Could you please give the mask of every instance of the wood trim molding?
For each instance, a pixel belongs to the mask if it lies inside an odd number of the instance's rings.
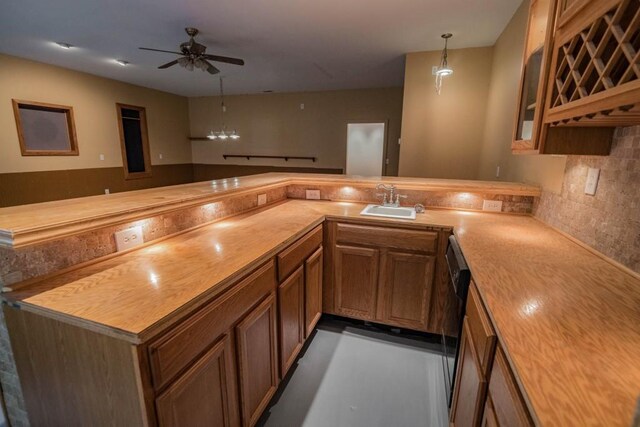
[[[126,180],[133,179],[137,179],[150,177],[152,173],[151,166],[148,132],[148,127],[146,117],[146,108],[142,107],[120,103],[116,103],[121,150],[124,169],[124,175]],[[140,113],[140,126],[142,141],[142,145],[145,168],[145,172],[129,172],[128,161],[126,150],[125,139],[124,135],[122,111],[123,108],[128,109],[135,110]]]
[[[20,147],[22,156],[79,156],[78,142],[75,126],[73,107],[69,106],[39,102],[12,99],[12,102],[18,137]],[[47,111],[54,111],[63,112],[66,117],[70,148],[69,150],[30,150],[26,145],[20,113],[20,106],[26,106],[35,107],[40,110]]]

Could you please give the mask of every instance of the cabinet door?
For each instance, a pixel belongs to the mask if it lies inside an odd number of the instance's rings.
[[[485,403],[484,412],[481,425],[483,427],[498,427],[499,425],[496,417],[491,398],[488,395]]]
[[[491,373],[491,379],[489,385],[489,392],[493,409],[494,415],[498,425],[505,426],[522,427],[534,425],[531,419],[525,403],[520,393],[516,382],[502,349],[498,345]]]
[[[233,361],[232,348],[229,337],[227,335],[203,356],[185,373],[180,377],[164,392],[156,400],[156,405],[159,425],[162,427],[187,425],[192,426],[222,426],[229,427],[238,425],[237,401],[235,395],[235,375]]]
[[[429,316],[430,301],[433,287],[436,256],[415,254],[390,251],[384,255],[382,270],[380,276],[379,318],[387,323],[418,330],[426,330]]]
[[[485,401],[487,384],[480,365],[472,340],[468,320],[466,316],[463,323],[463,329],[459,351],[459,357],[455,382],[455,386],[453,402],[450,415],[451,424],[455,426],[478,426],[482,418]]]
[[[317,251],[306,260],[305,265],[305,338],[310,335],[321,316],[322,312],[322,293],[323,271],[323,249],[321,246]]]
[[[276,322],[276,299],[273,292],[242,321],[236,326],[236,332],[238,352],[242,422],[242,426],[253,426],[257,421],[277,389],[278,377]]]
[[[284,377],[297,356],[304,342],[304,273],[303,266],[301,266],[292,274],[279,286],[278,291],[279,329],[280,355],[280,367],[281,377]]]
[[[376,315],[377,286],[378,278],[379,250],[360,247],[335,245],[335,311],[340,315],[368,320],[374,320]]]

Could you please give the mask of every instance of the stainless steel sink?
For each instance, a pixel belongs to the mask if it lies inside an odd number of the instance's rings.
[[[361,215],[370,216],[385,217],[389,218],[406,219],[415,220],[416,216],[416,212],[414,208],[404,207],[399,207],[383,206],[370,204],[366,207],[360,212]]]

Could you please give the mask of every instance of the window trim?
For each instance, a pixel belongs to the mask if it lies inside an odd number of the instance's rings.
[[[137,106],[121,103],[116,103],[120,139],[120,143],[125,180],[144,178],[151,177],[152,175],[150,156],[147,124],[145,107]],[[122,111],[123,108],[135,110],[140,113],[140,125],[142,140],[142,145],[145,168],[145,172],[129,172],[124,135]]]
[[[39,102],[12,99],[15,120],[16,124],[19,143],[22,156],[78,156],[79,152],[73,112],[73,107],[69,106]],[[63,112],[66,117],[70,148],[67,150],[33,150],[28,148],[25,141],[20,111],[21,106],[34,107],[39,110],[50,111]]]

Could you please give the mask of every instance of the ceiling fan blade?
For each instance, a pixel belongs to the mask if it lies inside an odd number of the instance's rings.
[[[169,62],[158,67],[160,69],[165,69],[177,64],[178,62],[178,60],[174,60],[174,61]]]
[[[210,74],[216,74],[220,72],[220,70],[218,69],[206,60],[205,59],[201,59],[207,66],[208,67],[207,70]]]
[[[210,60],[220,62],[232,64],[237,65],[241,65],[241,66],[245,64],[244,60],[241,59],[222,56],[206,54],[203,57]]]
[[[183,53],[179,52],[170,51],[157,49],[149,48],[139,47],[139,49],[143,50],[159,52],[170,53],[174,54],[183,55]]]

